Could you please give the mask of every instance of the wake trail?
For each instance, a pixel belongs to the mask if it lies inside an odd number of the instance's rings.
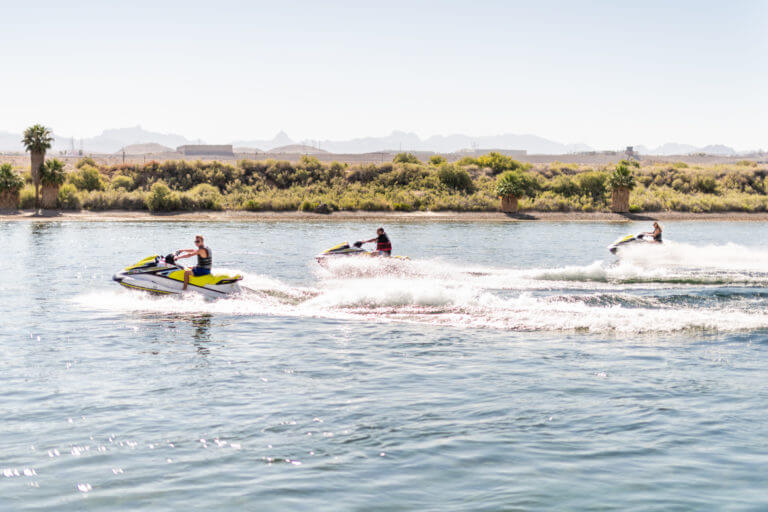
[[[618,261],[600,260],[588,264],[545,268],[509,268],[449,263],[436,259],[399,261],[368,258],[340,258],[324,268],[314,265],[315,283],[305,286],[290,284],[266,275],[245,274],[243,294],[212,301],[195,296],[157,298],[125,290],[110,290],[75,296],[77,307],[111,314],[150,313],[178,315],[216,314],[240,316],[286,316],[311,318],[356,319],[379,322],[403,322],[465,328],[487,328],[517,331],[572,331],[630,333],[657,333],[693,330],[730,331],[768,329],[768,252],[731,244],[701,247],[672,243],[659,246],[628,248]]]

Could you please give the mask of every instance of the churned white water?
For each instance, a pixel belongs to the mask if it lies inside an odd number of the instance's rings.
[[[179,313],[215,313],[239,315],[280,315],[413,322],[460,327],[483,327],[512,330],[580,330],[592,332],[667,332],[688,329],[707,329],[721,331],[747,330],[768,327],[768,311],[756,306],[762,303],[760,288],[768,284],[768,250],[750,248],[733,243],[698,246],[686,243],[669,242],[658,246],[646,244],[624,248],[618,258],[608,254],[597,254],[601,258],[587,264],[522,268],[453,263],[442,260],[415,257],[409,260],[391,260],[357,257],[340,257],[321,266],[308,261],[303,285],[291,284],[261,273],[245,273],[243,294],[215,302],[196,296],[158,298],[116,288],[80,294],[73,301],[85,309]],[[745,293],[729,290],[730,300],[711,301],[723,286],[740,287]],[[238,269],[221,269],[234,274]]]

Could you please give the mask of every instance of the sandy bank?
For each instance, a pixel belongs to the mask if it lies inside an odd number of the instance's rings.
[[[328,215],[300,212],[277,212],[209,211],[154,214],[135,211],[89,211],[69,212],[49,211],[36,215],[32,211],[0,212],[0,221],[29,221],[42,222],[51,221],[162,222],[259,222],[282,221],[316,221],[323,222],[346,221],[407,222],[521,222],[533,221],[556,222],[599,222],[662,221],[757,221],[768,222],[768,212],[755,213],[737,212],[703,213],[675,212],[656,212],[636,214],[619,214],[599,212],[525,212],[515,215],[509,215],[497,212],[364,212],[339,212]]]

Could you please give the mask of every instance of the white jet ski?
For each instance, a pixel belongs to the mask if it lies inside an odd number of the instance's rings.
[[[351,245],[347,242],[344,242],[322,252],[314,257],[320,265],[325,265],[329,258],[350,257],[381,257],[374,251],[368,251],[362,248],[362,242],[356,242]],[[388,260],[407,260],[410,258],[403,256],[392,256],[388,257],[382,257]]]
[[[627,235],[618,239],[608,246],[608,249],[612,254],[616,254],[619,248],[629,245],[644,244],[652,244],[663,243],[654,240],[652,234],[646,233],[639,233],[632,235]]]
[[[173,253],[165,257],[156,255],[150,256],[124,269],[113,276],[113,280],[125,287],[162,295],[179,294],[183,293],[184,273],[185,268],[175,263]],[[207,297],[214,298],[226,296],[242,291],[238,282],[244,278],[238,274],[233,276],[220,274],[210,274],[202,276],[190,276],[187,291],[197,292]]]

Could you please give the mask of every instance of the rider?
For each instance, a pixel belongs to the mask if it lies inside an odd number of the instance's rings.
[[[645,234],[652,235],[654,242],[661,243],[662,241],[662,229],[658,223],[659,222],[654,222],[653,225],[654,230]]]
[[[183,290],[186,290],[188,286],[190,275],[197,277],[211,274],[212,262],[212,251],[208,247],[204,245],[204,239],[202,235],[197,235],[195,238],[196,249],[185,249],[178,252],[176,259],[180,259],[197,256],[197,265],[189,269],[185,269],[184,276],[184,283]]]
[[[377,228],[377,237],[369,240],[364,241],[363,243],[369,243],[374,241],[378,242],[377,243],[376,251],[371,254],[388,257],[391,256],[392,249],[390,241],[383,228],[384,227]]]

